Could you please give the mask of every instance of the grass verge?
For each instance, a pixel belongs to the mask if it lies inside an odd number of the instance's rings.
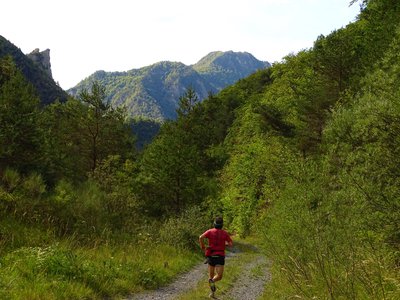
[[[188,270],[195,264],[199,262],[199,255],[189,250],[183,250],[167,245],[149,241],[132,243],[124,241],[108,244],[92,242],[92,247],[77,245],[73,238],[57,239],[49,232],[41,232],[39,227],[23,227],[24,231],[18,231],[12,230],[14,234],[11,238],[7,228],[12,220],[0,222],[0,236],[6,237],[7,242],[0,243],[0,299],[38,299],[42,300],[55,299],[102,299],[106,297],[115,298],[149,289],[154,289],[171,281],[178,273]]]

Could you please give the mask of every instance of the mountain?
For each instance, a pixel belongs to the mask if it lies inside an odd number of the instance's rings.
[[[46,50],[41,52],[37,49],[27,56],[21,52],[21,50],[9,41],[0,35],[0,59],[9,56],[11,56],[18,69],[22,72],[25,77],[35,88],[41,100],[42,104],[48,104],[53,102],[57,99],[62,102],[68,98],[68,94],[59,86],[56,83],[51,76],[50,59],[50,50]]]
[[[231,85],[240,79],[248,76],[256,71],[256,70],[263,69],[271,65],[267,62],[258,61],[252,54],[245,52],[238,52],[228,51],[226,52],[218,51],[210,53],[193,66],[193,67],[216,91],[220,91],[225,87]]]
[[[67,92],[75,96],[83,89],[90,89],[92,81],[98,81],[106,87],[107,101],[116,106],[125,106],[130,117],[144,117],[159,120],[176,118],[176,109],[180,98],[190,85],[194,89],[201,100],[207,97],[210,92],[215,93],[256,71],[271,66],[268,62],[259,61],[253,55],[243,52],[220,52],[211,52],[197,63],[189,66],[179,62],[159,62],[149,66],[124,72],[112,72],[98,71],[82,81],[76,86]]]

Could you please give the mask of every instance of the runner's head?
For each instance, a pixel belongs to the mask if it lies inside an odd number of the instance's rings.
[[[214,223],[214,228],[218,229],[222,229],[223,225],[223,218],[221,217],[216,217]]]

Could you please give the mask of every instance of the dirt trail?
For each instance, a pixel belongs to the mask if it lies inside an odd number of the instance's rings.
[[[268,262],[264,255],[258,255],[254,260],[247,264],[245,268],[239,277],[236,281],[233,287],[229,290],[227,294],[219,298],[221,299],[240,300],[246,299],[247,300],[255,300],[259,298],[262,294],[264,290],[265,285],[270,279],[270,274],[268,270]]]
[[[178,295],[182,294],[190,290],[195,288],[200,280],[204,279],[206,272],[205,273],[206,268],[205,264],[199,264],[187,273],[183,274],[177,278],[174,282],[169,285],[160,288],[156,290],[141,294],[133,295],[128,299],[134,300],[138,299],[143,300],[163,300],[176,299]]]
[[[251,262],[246,265],[238,279],[235,282],[233,287],[224,295],[218,296],[218,299],[231,300],[255,300],[262,295],[264,288],[266,282],[270,280],[270,275],[268,269],[268,263],[266,258],[262,254],[258,253]],[[132,295],[126,299],[133,300],[168,300],[177,299],[179,296],[184,294],[197,287],[198,283],[202,280],[206,280],[207,275],[206,266],[205,264],[201,263],[188,272],[181,275],[171,284],[153,291],[149,291],[141,294]],[[242,255],[246,255],[246,252],[241,252],[234,248],[234,251],[227,254],[227,260],[235,256]]]

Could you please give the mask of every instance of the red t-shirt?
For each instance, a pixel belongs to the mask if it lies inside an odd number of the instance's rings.
[[[227,232],[221,229],[212,228],[214,229],[212,229],[207,230],[204,234],[204,235],[208,240],[208,244],[209,246],[207,247],[205,255],[208,256],[212,256],[216,255],[225,256],[225,248],[226,242],[232,242],[231,238]]]

